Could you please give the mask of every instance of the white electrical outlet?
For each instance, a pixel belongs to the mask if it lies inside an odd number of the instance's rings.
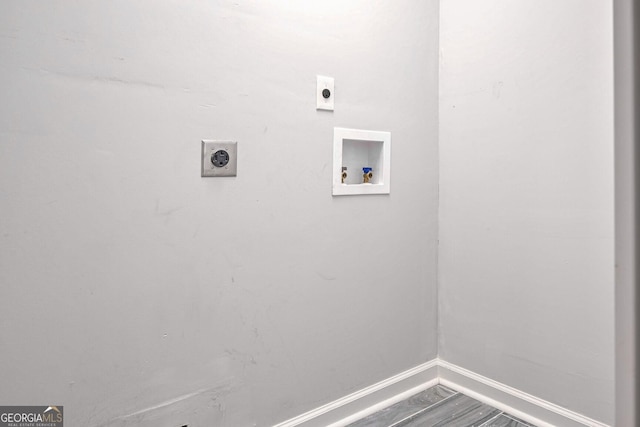
[[[322,110],[327,110],[334,111],[334,78],[330,77],[322,76],[317,75],[317,109]]]
[[[230,141],[203,140],[201,154],[201,177],[212,177],[237,176],[237,142]]]

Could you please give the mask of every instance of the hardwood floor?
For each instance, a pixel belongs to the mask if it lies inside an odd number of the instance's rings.
[[[437,385],[396,404],[381,410],[365,418],[351,424],[347,427],[472,427],[536,427],[531,424],[525,422],[490,406],[441,385]]]

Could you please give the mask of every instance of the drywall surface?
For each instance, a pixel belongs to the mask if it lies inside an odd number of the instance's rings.
[[[612,3],[600,0],[528,1],[488,0],[446,0],[441,3],[440,132],[440,202],[439,301],[440,358],[602,422],[613,423],[614,328],[613,323],[613,80]]]
[[[2,404],[64,404],[69,426],[179,425],[266,426],[292,417],[436,357],[436,318],[438,1],[405,0],[296,2],[286,1],[63,1],[29,2],[16,0],[0,2],[0,371]],[[331,197],[333,126],[391,131],[393,181],[390,196]],[[200,178],[200,139],[237,139],[239,154],[237,178]],[[316,111],[316,74],[335,77],[335,112]]]
[[[640,356],[638,352],[638,309],[640,300],[639,281],[640,252],[638,247],[640,236],[640,219],[638,182],[640,177],[640,119],[640,75],[640,8],[637,2],[630,0],[614,0],[615,113],[615,243],[616,285],[615,289],[616,371],[615,379],[616,395],[616,426],[636,425],[640,424],[640,378],[638,370],[640,363]]]

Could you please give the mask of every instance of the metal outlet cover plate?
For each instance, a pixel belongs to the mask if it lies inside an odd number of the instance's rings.
[[[207,140],[202,140],[201,161],[201,177],[232,177],[237,176],[237,141]],[[226,165],[219,167],[214,165],[212,161],[212,155],[221,150],[225,151],[229,154],[229,159]]]

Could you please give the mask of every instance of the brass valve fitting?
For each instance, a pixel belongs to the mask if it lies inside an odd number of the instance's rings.
[[[370,183],[373,176],[372,172],[372,168],[368,167],[363,167],[363,183]]]

